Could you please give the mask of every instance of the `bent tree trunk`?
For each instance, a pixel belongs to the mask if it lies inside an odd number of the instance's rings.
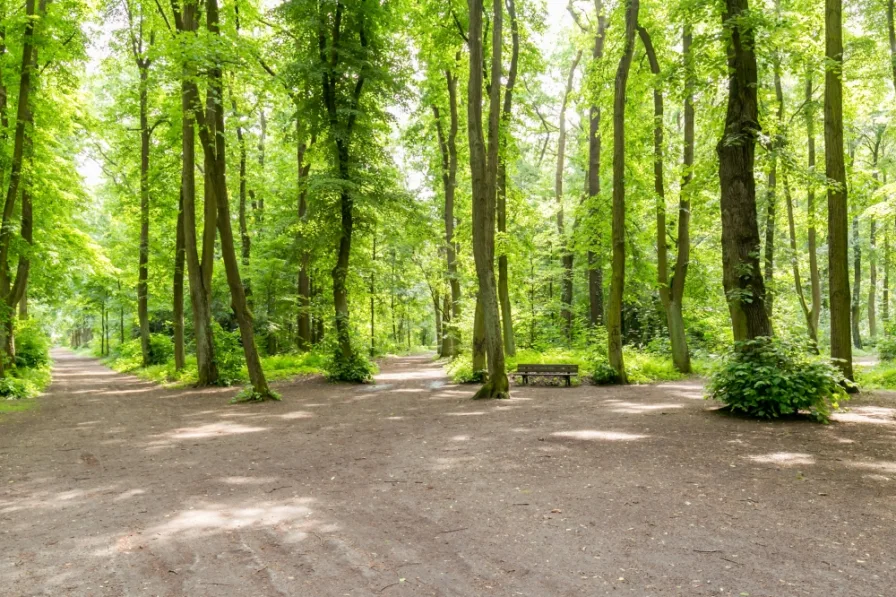
[[[473,249],[479,287],[479,302],[481,306],[488,360],[488,379],[473,398],[509,398],[509,384],[506,371],[494,268],[497,165],[499,156],[501,59],[503,12],[502,0],[493,0],[491,75],[489,107],[488,146],[487,154],[483,126],[483,73],[479,65],[483,64],[483,0],[469,0],[469,45],[470,61],[468,93],[468,122],[472,187]]]
[[[850,340],[851,322],[848,251],[848,209],[843,144],[842,87],[841,77],[843,60],[842,25],[842,0],[825,0],[826,59],[824,115],[825,153],[826,177],[829,182],[827,190],[828,213],[829,304],[831,315],[831,357],[848,379],[854,379],[852,360],[852,348]]]
[[[723,279],[735,341],[771,335],[770,323],[765,305],[766,294],[758,256],[760,248],[754,175],[755,148],[756,138],[759,131],[757,95],[757,66],[754,51],[754,33],[751,22],[743,17],[749,10],[747,0],[726,0],[726,8],[721,16],[728,47],[729,95],[724,133],[717,147],[721,188]]]
[[[200,108],[195,66],[188,60],[183,65],[181,86],[182,96],[182,189],[185,259],[189,284],[197,358],[198,386],[215,385],[218,381],[218,375],[211,323],[210,290],[205,283],[206,278],[211,279],[205,270],[212,268],[211,262],[201,263],[197,245],[195,191],[195,143],[196,113]],[[179,35],[195,36],[198,26],[196,4],[184,4],[182,12],[179,3],[175,0],[171,2]],[[206,208],[205,230],[209,225],[207,219],[210,214]],[[207,242],[209,235],[203,234],[203,243]]]
[[[619,63],[615,79],[613,124],[614,136],[613,169],[612,236],[612,271],[611,288],[608,315],[608,346],[609,364],[615,370],[619,383],[627,383],[622,347],[622,307],[625,279],[625,139],[625,111],[627,82],[633,55],[635,34],[638,20],[639,0],[627,0],[625,19],[625,33],[623,53]]]
[[[676,242],[676,260],[672,281],[669,280],[668,252],[666,244],[667,230],[664,180],[663,127],[664,114],[663,97],[659,79],[661,71],[649,33],[644,27],[638,29],[653,73],[656,78],[654,93],[654,175],[656,199],[658,270],[659,293],[666,315],[674,367],[684,373],[690,373],[690,361],[682,311],[683,292],[689,256],[689,230],[690,204],[686,195],[691,178],[694,150],[694,116],[692,83],[689,75],[685,82],[686,90],[684,113],[684,161],[685,175],[679,200],[678,238]],[[691,32],[686,27],[683,36],[683,55],[686,73],[690,72],[690,57]]]
[[[209,71],[208,86],[215,99],[209,104],[210,112],[207,116],[207,123],[214,123],[214,136],[207,126],[199,129],[207,163],[214,168],[210,171],[211,193],[215,201],[218,215],[217,222],[221,245],[221,253],[231,297],[232,306],[238,322],[245,359],[253,391],[252,398],[262,400],[276,397],[269,388],[262,367],[255,340],[253,319],[246,300],[245,289],[241,281],[232,228],[226,181],[226,152],[223,107],[223,84],[220,64],[215,64]],[[218,21],[218,9],[217,0],[206,0],[207,25],[209,32],[214,36],[220,35]]]

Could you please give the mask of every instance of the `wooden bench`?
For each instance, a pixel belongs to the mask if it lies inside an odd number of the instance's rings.
[[[513,375],[522,378],[523,385],[528,384],[529,377],[544,377],[561,379],[565,377],[566,386],[571,386],[572,378],[578,376],[578,365],[550,364],[519,364]]]

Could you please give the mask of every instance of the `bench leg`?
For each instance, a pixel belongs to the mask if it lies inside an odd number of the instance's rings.
[[[528,377],[527,375],[523,375],[522,377],[523,385],[528,385]]]

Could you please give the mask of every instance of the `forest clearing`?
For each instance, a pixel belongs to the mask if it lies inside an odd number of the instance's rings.
[[[93,359],[60,352],[56,382],[38,409],[5,426],[0,442],[5,483],[0,491],[3,554],[0,573],[6,595],[614,595],[889,596],[896,576],[893,496],[895,425],[893,399],[863,398],[829,427],[802,422],[763,422],[717,413],[696,381],[630,387],[514,387],[511,401],[472,402],[470,388],[453,384],[427,356],[385,360],[375,386],[334,386],[318,377],[276,385],[284,400],[264,407],[227,405],[235,390],[170,390],[104,369]]]
[[[0,6],[0,595],[574,595],[891,596],[895,585],[896,275],[891,275],[896,218],[896,0],[25,0]]]

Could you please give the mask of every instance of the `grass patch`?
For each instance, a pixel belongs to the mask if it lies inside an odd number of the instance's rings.
[[[192,355],[186,357],[185,367],[180,371],[176,371],[173,359],[161,364],[141,368],[139,362],[129,357],[119,357],[114,355],[104,360],[107,366],[119,372],[132,374],[141,379],[170,387],[184,387],[196,384],[198,380],[196,358]],[[268,381],[282,380],[304,375],[323,374],[324,356],[315,352],[298,354],[287,354],[262,357],[262,366]],[[244,383],[249,381],[247,368],[243,365],[233,382]]]
[[[887,361],[883,361],[879,363],[871,366],[863,366],[859,365],[855,367],[856,381],[862,389],[867,389],[896,390],[896,362]]]

